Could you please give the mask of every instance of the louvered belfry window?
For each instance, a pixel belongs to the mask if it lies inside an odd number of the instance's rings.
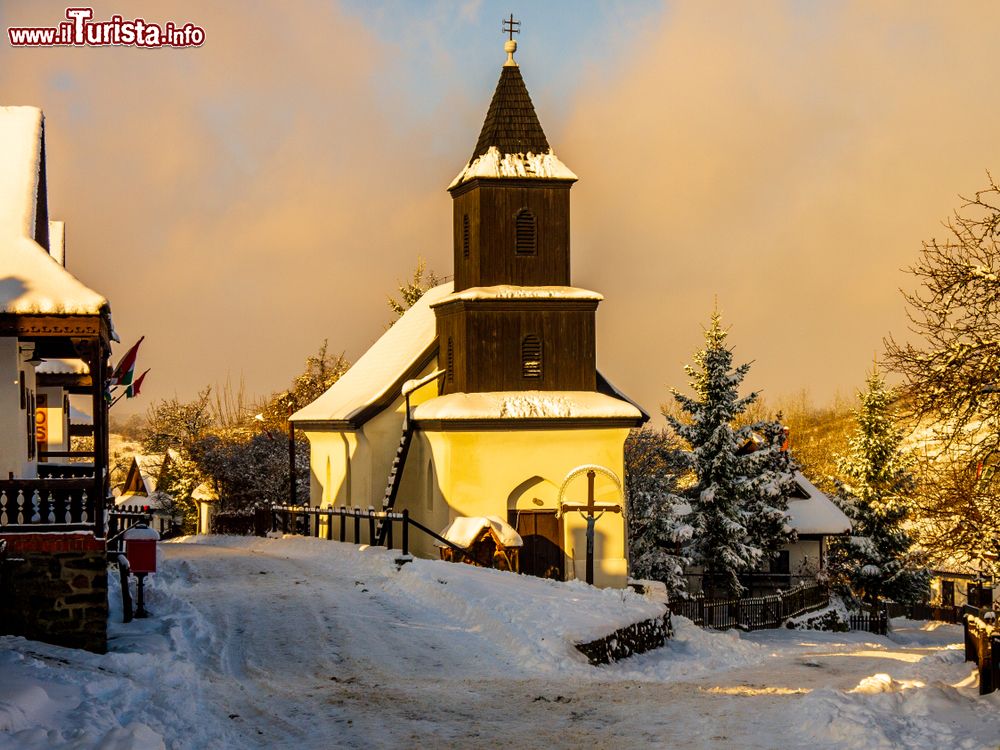
[[[468,214],[463,214],[463,232],[462,237],[463,257],[468,259],[470,254],[470,223]]]
[[[536,255],[536,220],[534,214],[526,208],[522,208],[517,213],[515,219],[515,249],[516,255],[523,256]]]
[[[447,344],[446,369],[446,377],[448,382],[454,382],[454,349],[452,337],[448,337]]]
[[[523,338],[522,343],[522,378],[539,379],[542,377],[543,367],[543,358],[542,341],[537,335],[528,335]]]

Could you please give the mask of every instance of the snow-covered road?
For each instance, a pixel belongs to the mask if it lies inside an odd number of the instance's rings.
[[[971,665],[963,663],[958,627],[899,623],[892,638],[777,630],[748,635],[706,633],[682,620],[669,647],[605,668],[593,668],[569,645],[657,612],[657,606],[636,596],[421,560],[397,570],[389,553],[309,539],[201,538],[162,546],[166,559],[149,598],[154,619],[113,627],[113,653],[100,657],[12,638],[0,639],[0,731],[0,748],[156,748],[198,748],[450,747],[469,744],[537,748],[613,747],[728,748],[997,748],[1000,744],[1000,698],[977,696]]]

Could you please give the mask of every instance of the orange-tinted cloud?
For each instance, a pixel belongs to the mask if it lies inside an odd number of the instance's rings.
[[[922,240],[940,232],[940,222],[957,204],[956,194],[983,186],[986,168],[1000,169],[1000,146],[994,124],[1000,120],[1000,97],[995,96],[995,33],[1000,23],[1000,8],[994,4],[855,3],[679,3],[635,45],[633,56],[611,75],[593,74],[557,144],[564,159],[582,178],[574,192],[574,257],[577,282],[603,290],[608,298],[599,312],[599,356],[606,370],[650,407],[666,399],[665,385],[684,386],[681,365],[699,343],[716,295],[732,330],[738,361],[755,360],[748,383],[774,396],[806,388],[821,399],[860,384],[884,335],[906,329],[899,287],[913,283],[900,269],[914,261]]]

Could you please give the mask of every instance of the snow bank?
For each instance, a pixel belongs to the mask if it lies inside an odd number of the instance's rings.
[[[326,581],[363,581],[366,589],[377,593],[382,618],[391,610],[404,622],[433,622],[449,631],[449,649],[457,663],[479,659],[486,643],[508,662],[508,669],[525,674],[552,673],[568,669],[585,676],[593,670],[573,644],[592,641],[625,626],[662,615],[665,608],[630,589],[600,589],[579,581],[561,582],[456,563],[417,559],[397,570],[394,561],[399,552],[288,535],[281,539],[212,536],[182,538],[183,542],[246,550],[252,554],[276,556],[298,561],[314,575]],[[384,649],[377,632],[355,633],[355,637],[365,639],[361,650]],[[357,604],[359,616],[367,602]]]
[[[0,750],[159,750],[168,747],[163,737],[171,737],[170,748],[180,750],[234,747],[205,700],[206,688],[193,656],[196,647],[208,648],[213,635],[205,620],[180,596],[191,585],[190,571],[184,564],[160,565],[162,572],[147,579],[147,606],[155,617],[122,624],[118,573],[109,574],[109,595],[113,611],[109,623],[109,653],[101,655],[10,637],[0,637]]]

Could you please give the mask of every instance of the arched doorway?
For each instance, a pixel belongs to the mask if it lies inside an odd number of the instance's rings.
[[[553,482],[536,475],[519,484],[508,496],[508,521],[518,532],[524,543],[519,556],[521,573],[559,580],[565,580],[565,553],[563,547],[564,534],[561,520],[557,516],[555,503],[559,489]]]

